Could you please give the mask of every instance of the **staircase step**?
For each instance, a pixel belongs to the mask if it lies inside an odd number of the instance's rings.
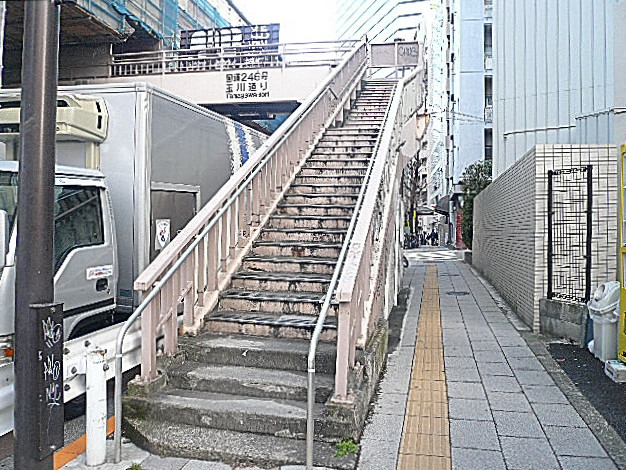
[[[219,306],[220,310],[226,310],[295,315],[319,315],[322,305],[324,294],[320,293],[278,291],[259,291],[243,289],[230,289],[221,293],[220,297]]]
[[[225,462],[233,466],[255,466],[263,468],[272,468],[289,465],[301,465],[305,464],[306,448],[305,441],[265,435],[220,430],[197,426],[167,424],[158,420],[126,419],[126,431],[131,438],[140,444],[142,448],[158,455]],[[319,467],[349,470],[356,468],[357,456],[352,454],[341,457],[335,457],[336,448],[334,444],[316,441],[314,445],[314,466]]]
[[[341,185],[348,184],[362,184],[362,182],[364,175],[357,175],[335,174],[332,172],[328,172],[320,175],[303,175],[300,173],[295,179],[295,184],[329,184],[333,185],[337,184]]]
[[[288,192],[289,195],[300,194],[327,194],[331,195],[339,193],[339,192],[357,194],[360,192],[362,185],[357,183],[327,184],[322,183],[320,184],[306,183],[308,184],[292,183]]]
[[[212,333],[233,335],[234,334],[251,335],[255,337],[291,339],[310,340],[318,319],[318,316],[310,315],[284,314],[267,312],[226,310],[217,310],[209,316],[207,326]],[[332,304],[320,335],[320,341],[336,344],[337,335],[336,306]]]
[[[350,216],[351,218],[354,208],[354,204],[347,204],[343,205],[335,204],[321,204],[317,205],[305,204],[281,204],[277,206],[277,213],[287,215],[314,216]]]
[[[344,168],[348,169],[353,168],[366,168],[371,158],[367,157],[334,157],[330,159],[326,157],[313,156],[306,160],[304,168],[318,168],[322,169],[331,168]]]
[[[292,273],[288,272],[284,273],[276,272],[278,273],[247,271],[239,271],[232,276],[232,288],[238,288],[256,290],[290,291],[295,292],[316,292],[323,293],[327,292],[331,279],[331,275]]]
[[[303,371],[284,371],[264,369],[252,367],[213,365],[191,362],[186,362],[168,371],[168,386],[177,389],[222,393],[229,393],[235,390],[240,395],[262,398],[275,398],[283,400],[292,400],[307,401],[307,373]],[[323,403],[332,395],[334,388],[334,377],[328,374],[316,374],[315,381],[316,394],[315,394],[316,402]]]
[[[331,243],[343,243],[346,231],[342,229],[328,229],[321,231],[318,229],[290,229],[264,228],[261,234],[261,240],[266,241],[310,242]]]
[[[306,402],[265,398],[257,398],[235,394],[228,394],[176,389],[170,389],[153,395],[148,399],[132,396],[127,398],[124,403],[124,415],[130,418],[143,418],[195,426],[204,426],[212,428],[238,432],[247,432],[300,439],[304,439],[306,432]],[[314,404],[314,414],[317,425],[323,425],[321,420],[324,410],[324,405]]]
[[[305,164],[299,173],[299,177],[315,176],[313,177],[327,176],[342,177],[340,176],[351,177],[364,176],[368,166],[352,167],[337,167],[333,168],[323,167],[312,167]]]
[[[282,200],[289,204],[339,204],[343,205],[350,204],[354,205],[358,197],[358,193],[334,193],[325,194],[308,192],[310,193],[301,192],[299,193],[287,193]]]
[[[352,155],[357,154],[369,155],[373,152],[374,146],[370,145],[371,146],[338,146],[316,147],[313,154],[320,155],[327,155],[348,154]]]
[[[324,230],[328,228],[331,229],[347,229],[351,220],[351,216],[308,216],[303,215],[299,216],[293,215],[272,215],[269,220],[268,227],[275,228],[285,228],[289,229],[298,228],[317,229]]]
[[[341,243],[329,243],[309,242],[287,241],[280,242],[270,241],[259,241],[255,243],[252,251],[254,255],[263,256],[276,256],[315,257],[338,258],[342,245]]]
[[[268,271],[273,272],[295,272],[308,273],[331,274],[333,273],[337,262],[337,258],[311,258],[289,257],[275,257],[249,256],[244,259],[242,268],[245,270]]]
[[[219,335],[206,333],[193,337],[180,337],[180,346],[185,352],[186,359],[195,362],[286,370],[307,371],[308,354],[310,343],[309,339],[263,337],[247,336],[239,334]],[[336,362],[336,343],[321,342],[318,346],[316,358],[316,372],[334,375]],[[223,318],[235,320],[233,312],[229,312]],[[332,317],[325,320],[329,323],[334,320],[336,325],[336,318]],[[242,322],[247,318],[242,315]],[[209,316],[209,329],[211,319]]]

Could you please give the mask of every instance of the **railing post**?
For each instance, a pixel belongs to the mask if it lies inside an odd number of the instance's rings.
[[[141,378],[144,382],[155,379],[157,375],[156,366],[156,332],[155,330],[157,323],[158,308],[160,307],[160,293],[155,298],[146,309],[141,317],[141,332],[142,336],[141,347],[142,354],[141,369]]]
[[[207,241],[206,237],[199,243],[197,250],[197,262],[189,275],[194,282],[197,276],[196,294],[198,306],[200,307],[204,306],[204,294],[207,284],[207,252],[206,245]]]
[[[195,284],[195,269],[198,265],[205,266],[203,262],[199,259],[197,263],[194,263],[193,258],[189,258],[183,266],[183,281],[186,292],[183,301],[183,326],[187,329],[195,325],[194,307],[194,296],[197,295],[198,305],[201,306],[200,302],[202,301],[202,306],[204,302],[203,288],[197,288]],[[202,275],[203,269],[199,269],[198,272],[198,278],[203,277]],[[201,242],[199,246],[204,252],[204,242]],[[200,285],[204,286],[204,280]]]
[[[338,314],[337,349],[335,381],[335,391],[333,399],[337,401],[344,401],[347,399],[348,387],[349,361],[349,355],[351,330],[350,326],[353,313],[353,301],[342,301],[339,303]]]

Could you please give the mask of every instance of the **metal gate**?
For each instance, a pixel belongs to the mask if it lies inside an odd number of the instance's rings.
[[[591,292],[592,230],[592,165],[548,171],[548,286],[547,297],[582,303],[589,301]]]

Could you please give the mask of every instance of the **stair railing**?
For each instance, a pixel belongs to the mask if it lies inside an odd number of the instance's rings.
[[[423,69],[417,69],[398,84],[382,124],[383,130],[376,142],[344,241],[335,270],[311,339],[308,357],[307,410],[306,461],[307,470],[313,469],[315,378],[315,358],[317,347],[333,296],[339,302],[338,315],[337,353],[333,402],[349,402],[348,389],[349,370],[355,366],[356,348],[360,337],[363,346],[365,341],[361,324],[367,314],[379,312],[382,308],[381,302],[388,276],[387,268],[399,265],[399,227],[397,221],[400,176],[407,161],[398,158],[402,145],[402,128],[422,105],[423,94],[422,81]]]
[[[119,331],[116,345],[114,461],[119,462],[121,458],[122,376],[123,341],[126,333],[132,324],[141,316],[142,354],[140,381],[148,384],[156,379],[157,336],[163,333],[163,354],[176,353],[178,338],[178,306],[183,305],[181,332],[197,333],[205,316],[217,305],[219,292],[225,288],[280,199],[283,193],[328,126],[332,124],[349,105],[349,101],[365,72],[367,52],[364,40],[342,62],[334,71],[264,144],[246,164],[232,176],[211,200],[167,246],[136,280],[133,286],[143,300]]]

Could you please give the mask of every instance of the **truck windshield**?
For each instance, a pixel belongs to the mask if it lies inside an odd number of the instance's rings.
[[[15,219],[17,208],[18,182],[17,173],[14,172],[0,171],[0,209],[7,211],[9,222],[9,227],[12,227]]]

